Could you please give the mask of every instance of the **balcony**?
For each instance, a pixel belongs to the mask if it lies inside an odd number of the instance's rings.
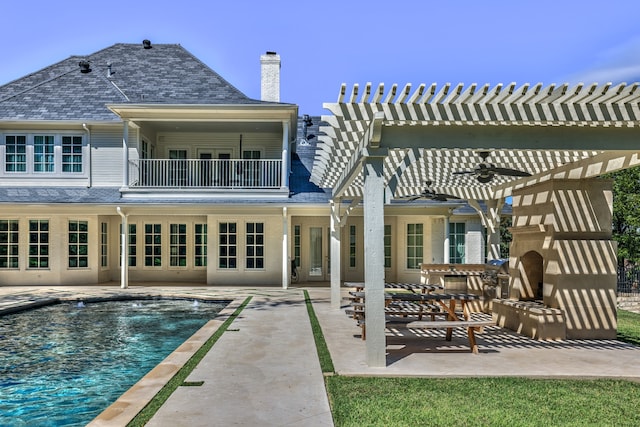
[[[129,161],[129,189],[192,189],[196,190],[237,189],[251,190],[282,189],[282,160],[263,160],[209,159],[205,160],[195,159],[139,159]]]

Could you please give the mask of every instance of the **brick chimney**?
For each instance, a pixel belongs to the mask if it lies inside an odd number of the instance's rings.
[[[281,65],[280,56],[275,52],[268,52],[260,57],[261,67],[261,101],[280,102],[280,69]]]

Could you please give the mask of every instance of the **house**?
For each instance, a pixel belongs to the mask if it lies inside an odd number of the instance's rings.
[[[299,116],[297,105],[279,101],[280,57],[272,51],[261,56],[262,100],[252,100],[178,44],[153,44],[147,40],[140,44],[116,44],[89,55],[73,56],[0,87],[0,285],[85,285],[118,282],[125,288],[129,282],[191,283],[205,285],[290,285],[291,259],[297,263],[300,282],[327,282],[330,278],[330,234],[340,229],[340,280],[364,280],[364,225],[362,208],[356,199],[341,207],[331,202],[330,190],[320,188],[310,180],[317,149],[320,117]],[[384,245],[386,280],[419,281],[421,263],[483,263],[486,251],[484,229],[477,213],[461,200],[444,201],[391,202],[385,212]]]

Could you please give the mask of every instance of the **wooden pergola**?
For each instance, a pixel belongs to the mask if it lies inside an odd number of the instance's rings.
[[[362,89],[356,84],[348,93],[346,84],[341,86],[337,102],[323,104],[332,114],[321,118],[327,125],[322,128],[311,180],[322,188],[332,188],[331,290],[333,307],[340,307],[340,226],[353,207],[362,203],[364,208],[367,345],[367,361],[370,366],[385,366],[384,277],[383,256],[384,206],[392,199],[422,192],[427,183],[433,191],[460,197],[476,208],[487,228],[491,254],[496,257],[499,214],[505,199],[516,189],[553,179],[579,179],[588,178],[640,164],[640,84],[542,85],[501,85],[420,85],[415,89],[409,84],[399,90],[397,85],[373,87],[369,82]],[[479,163],[526,172],[529,176],[508,176],[497,174],[479,179]],[[486,159],[481,158],[481,152],[489,153]],[[487,209],[481,209],[480,200]]]

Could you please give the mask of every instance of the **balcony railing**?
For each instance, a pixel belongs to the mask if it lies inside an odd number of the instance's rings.
[[[277,189],[281,187],[282,173],[282,160],[221,160],[217,159],[213,160],[186,159],[182,160],[168,159],[139,159],[129,161],[129,188],[174,188],[219,189],[233,188],[246,189]]]

